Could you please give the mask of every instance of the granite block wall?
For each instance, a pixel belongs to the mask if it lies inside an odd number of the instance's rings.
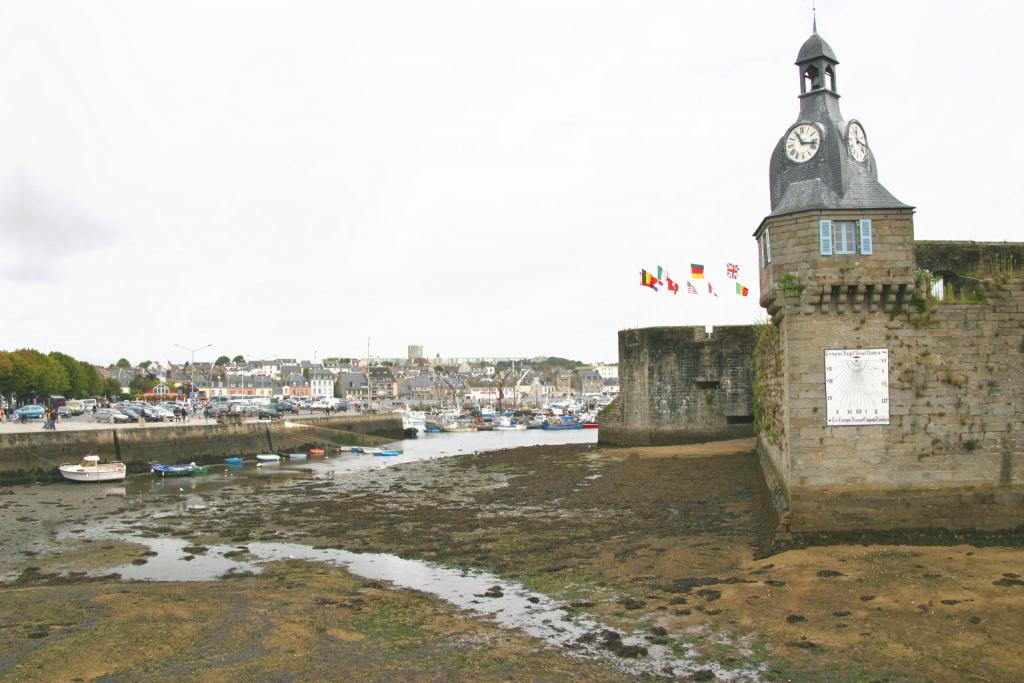
[[[614,410],[603,416],[599,437],[601,443],[628,445],[687,443],[753,435],[753,347],[756,336],[754,326],[727,326],[714,328],[710,335],[701,327],[660,327],[619,331],[619,374],[621,391]]]

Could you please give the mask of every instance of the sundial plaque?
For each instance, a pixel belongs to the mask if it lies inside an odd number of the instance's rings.
[[[888,349],[845,349],[833,350],[825,349],[825,381],[827,426],[840,426],[889,425],[889,412]]]

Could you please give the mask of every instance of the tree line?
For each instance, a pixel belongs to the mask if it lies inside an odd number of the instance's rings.
[[[34,349],[19,349],[15,351],[0,351],[0,396],[13,397],[20,401],[35,400],[42,396],[61,395],[70,398],[82,398],[94,396],[119,396],[122,388],[116,379],[101,376],[92,364],[79,360],[60,352],[42,353]]]

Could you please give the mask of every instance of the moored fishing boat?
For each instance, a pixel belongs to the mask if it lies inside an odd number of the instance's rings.
[[[583,424],[577,422],[570,416],[563,416],[560,418],[547,420],[541,424],[541,428],[551,430],[566,430],[581,429]]]
[[[301,460],[307,458],[307,453],[289,453],[288,456],[289,460]]]
[[[390,457],[402,455],[401,451],[395,450],[379,450],[373,454],[379,457]]]
[[[257,454],[256,459],[260,462],[266,463],[273,462],[279,462],[281,458],[278,454]]]
[[[186,465],[168,465],[156,464],[151,467],[151,471],[155,474],[165,477],[203,475],[208,473],[208,467],[196,465],[194,462]]]
[[[239,457],[229,457],[224,459],[225,464],[243,464],[244,462],[243,458]]]
[[[324,457],[325,453],[324,449],[318,448],[311,448],[309,451],[309,456],[315,458]]]
[[[62,476],[68,480],[80,482],[103,482],[124,480],[126,476],[126,467],[124,463],[119,462],[100,464],[98,455],[86,455],[81,464],[62,464],[58,468]]]

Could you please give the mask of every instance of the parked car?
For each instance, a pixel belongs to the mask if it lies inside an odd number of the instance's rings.
[[[15,410],[15,414],[17,415],[19,420],[34,419],[38,419],[44,417],[45,413],[45,409],[43,406],[36,404],[29,404]]]
[[[162,406],[154,406],[154,411],[158,413],[163,421],[173,421],[175,416],[173,409]]]
[[[56,412],[57,416],[63,418],[72,416],[72,411],[66,406],[61,406],[57,408]]]
[[[117,408],[120,412],[127,416],[131,421],[138,421],[139,417],[139,413],[135,410],[126,406],[122,406]]]
[[[295,405],[289,402],[285,401],[281,401],[277,403],[272,405],[271,408],[275,409],[278,413],[297,413],[298,411]]]
[[[114,408],[98,408],[95,414],[95,418],[96,422],[105,423],[122,423],[129,422],[131,418],[127,415],[119,410]]]
[[[261,420],[272,420],[281,418],[281,413],[274,409],[269,407],[261,407],[257,412],[257,418]]]
[[[143,406],[140,410],[143,417],[146,421],[155,422],[163,420],[163,414],[155,408],[147,406]]]

